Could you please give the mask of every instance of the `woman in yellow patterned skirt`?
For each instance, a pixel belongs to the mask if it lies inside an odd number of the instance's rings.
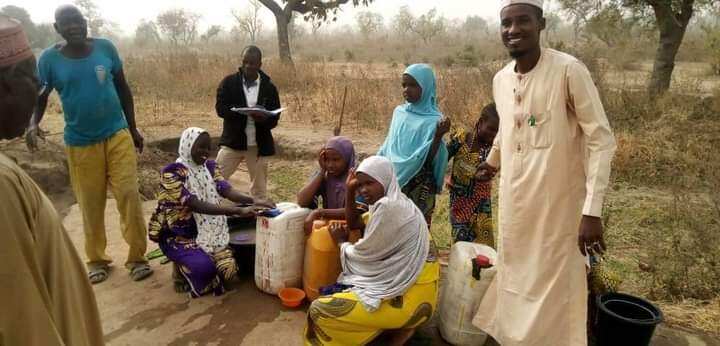
[[[305,345],[363,345],[373,340],[385,330],[400,330],[396,335],[409,336],[416,327],[430,319],[436,307],[439,270],[431,245],[431,240],[423,214],[408,197],[402,193],[396,179],[392,163],[384,157],[374,156],[363,161],[357,170],[357,174],[351,173],[348,178],[346,199],[347,226],[332,226],[330,232],[341,250],[342,272],[336,284],[321,291],[325,294],[312,303],[308,312],[308,324],[305,331]],[[356,217],[354,200],[355,192],[359,193],[370,206],[370,216],[366,225]],[[364,227],[364,236],[354,245],[347,242],[348,230]]]

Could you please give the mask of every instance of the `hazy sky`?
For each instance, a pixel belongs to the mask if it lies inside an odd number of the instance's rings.
[[[183,8],[202,14],[201,29],[213,24],[219,24],[228,29],[233,25],[232,9],[242,9],[248,6],[248,0],[229,1],[225,0],[94,0],[104,17],[119,24],[125,34],[132,34],[139,21],[143,19],[153,19],[162,11],[173,8]],[[470,15],[477,15],[488,18],[494,18],[498,17],[500,0],[376,0],[368,8],[354,8],[348,4],[344,7],[343,13],[338,16],[338,23],[330,24],[329,28],[337,28],[342,25],[354,23],[354,16],[358,11],[367,10],[383,13],[387,24],[392,16],[404,5],[410,6],[412,12],[416,15],[422,14],[434,7],[447,18],[464,18]],[[72,2],[72,0],[2,0],[0,6],[13,5],[25,8],[30,14],[33,21],[37,23],[44,22],[52,22],[54,9],[59,5]],[[269,10],[262,8],[263,19],[266,24],[265,29],[274,28],[274,18]]]

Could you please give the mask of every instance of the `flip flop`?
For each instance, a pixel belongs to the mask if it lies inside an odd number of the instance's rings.
[[[108,278],[109,274],[109,267],[106,263],[101,265],[95,265],[90,268],[88,272],[88,278],[91,284],[96,284],[100,283],[104,281]]]
[[[152,251],[145,255],[145,259],[148,261],[159,259],[160,263],[161,264],[165,264],[169,262],[169,260],[159,248]]]
[[[166,256],[162,253],[161,249],[158,248],[150,252],[145,255],[146,260],[150,261],[151,260]]]
[[[153,271],[147,263],[138,263],[133,266],[130,271],[130,275],[133,281],[140,281],[148,277],[153,274]]]

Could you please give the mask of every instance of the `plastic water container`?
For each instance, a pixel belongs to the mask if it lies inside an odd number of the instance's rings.
[[[472,321],[485,294],[496,273],[496,269],[492,266],[496,259],[496,251],[487,246],[468,242],[457,242],[451,248],[447,279],[439,303],[439,329],[442,336],[447,342],[456,345],[483,345],[488,337],[486,333],[472,325]]]
[[[277,294],[282,288],[289,287],[302,288],[302,278],[304,251],[304,236],[303,223],[310,211],[293,203],[279,203],[276,208],[284,212],[277,217],[266,217],[262,216],[257,218],[256,233],[255,272],[254,272],[256,285],[261,291],[272,294]]]
[[[324,286],[335,284],[341,272],[340,252],[339,248],[330,235],[329,228],[331,224],[336,223],[344,224],[346,221],[336,220],[316,220],[313,225],[313,230],[306,242],[303,275],[302,281],[304,290],[308,301],[312,301],[319,296],[319,289]],[[350,231],[349,242],[354,243],[359,239],[360,235],[359,231]]]

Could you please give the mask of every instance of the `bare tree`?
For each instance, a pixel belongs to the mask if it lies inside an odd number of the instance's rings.
[[[236,25],[231,30],[229,34],[232,41],[233,42],[239,44],[244,42],[245,38],[246,35],[244,31],[242,30]]]
[[[311,29],[311,34],[313,38],[317,39],[318,34],[319,34],[323,21],[321,20],[316,20],[314,19],[310,21]]]
[[[135,44],[141,47],[147,46],[159,43],[161,40],[156,24],[152,21],[142,20],[135,30],[135,35],[134,40]]]
[[[469,16],[461,23],[451,23],[454,27],[458,28],[460,32],[462,37],[469,40],[476,40],[484,35],[489,35],[489,29],[487,21],[483,18],[479,16]]]
[[[101,36],[111,40],[115,42],[119,42],[122,34],[122,29],[120,25],[116,22],[112,21],[106,21],[101,31]]]
[[[374,12],[366,11],[362,11],[356,15],[355,19],[360,32],[367,40],[373,35],[380,31],[383,27],[384,18],[381,14]]]
[[[201,15],[182,9],[171,9],[159,14],[156,20],[161,32],[168,38],[173,45],[177,46],[181,44],[186,45],[192,44],[195,40],[197,36],[197,25]]]
[[[211,25],[200,37],[200,39],[203,43],[208,44],[222,32],[222,26],[218,25]]]
[[[628,33],[632,32],[634,24],[633,20],[625,14],[622,7],[616,4],[611,4],[599,10],[599,11],[586,22],[586,30],[589,34],[603,42],[609,47],[614,47],[620,43],[628,39]]]
[[[413,23],[411,27],[411,31],[418,35],[422,39],[425,44],[427,44],[440,34],[444,33],[447,27],[446,21],[443,16],[437,16],[437,11],[434,7],[426,13],[418,17]]]
[[[558,30],[561,26],[562,22],[562,18],[558,15],[554,13],[546,13],[545,16],[546,22],[546,26],[545,30],[546,32],[546,40],[551,41],[553,37],[557,36]]]
[[[595,0],[591,1],[573,0],[559,0],[563,12],[573,20],[573,30],[575,41],[578,41],[584,27],[594,11],[598,10],[600,1]]]
[[[51,23],[42,23],[36,26],[37,32],[37,40],[33,40],[34,48],[45,48],[54,43],[63,40],[56,31]]]
[[[263,23],[260,17],[260,10],[262,7],[258,0],[250,0],[250,8],[243,12],[236,10],[231,11],[231,12],[237,23],[237,27],[239,31],[245,33],[253,44],[258,41],[262,30]]]
[[[93,0],[75,0],[75,4],[81,11],[86,18],[87,18],[88,28],[90,32],[89,34],[93,36],[100,36],[104,34],[103,30],[107,23],[105,19],[101,15],[97,6]]]
[[[485,33],[486,35],[488,32],[488,25],[487,21],[483,18],[479,16],[467,16],[465,20],[461,26],[461,30],[477,34]]]
[[[293,11],[303,15],[306,21],[313,20],[327,20],[329,14],[333,20],[335,20],[339,7],[344,4],[350,2],[350,0],[281,0],[279,4],[277,0],[258,0],[273,13],[276,19],[279,50],[281,60],[286,63],[292,63],[291,51],[289,41],[288,26],[292,18]],[[374,0],[352,0],[352,4],[356,6],[369,4]],[[280,6],[284,3],[284,7]]]
[[[710,53],[710,61],[712,70],[716,75],[720,75],[720,6],[708,12],[709,12],[706,17],[701,21],[701,28],[703,35],[703,40],[705,43],[705,47]]]
[[[405,38],[411,31],[414,25],[415,19],[408,6],[405,5],[400,8],[398,13],[394,16],[393,21],[393,29],[401,38]]]

